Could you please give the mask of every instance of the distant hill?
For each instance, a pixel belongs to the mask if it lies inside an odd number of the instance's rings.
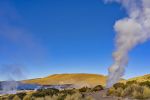
[[[52,75],[42,78],[31,79],[29,80],[24,80],[23,83],[35,84],[44,85],[54,85],[69,84],[73,84],[80,87],[83,86],[90,86],[88,87],[92,86],[101,85],[105,86],[107,78],[107,76],[96,74],[85,74],[79,73],[81,74],[56,74]],[[123,79],[119,81],[122,82],[123,82],[135,80],[138,82],[146,81],[150,81],[150,74],[145,75],[141,76],[140,76],[128,79],[129,80],[125,80]]]
[[[106,76],[102,75],[94,74],[53,74],[55,75],[51,75],[47,77],[34,79],[26,80],[22,82],[27,83],[33,84],[48,85],[54,85],[69,84],[73,84],[80,87],[83,86],[87,86],[91,87],[89,86],[101,85],[105,85],[106,81]]]
[[[150,74],[146,74],[146,75],[136,77],[128,79],[128,81],[136,80],[137,82],[150,81]]]

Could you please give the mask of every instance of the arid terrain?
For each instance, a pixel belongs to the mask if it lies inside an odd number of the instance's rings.
[[[107,76],[100,74],[102,75],[98,74],[92,74],[80,73],[78,74],[56,74],[41,78],[32,79],[21,81],[24,83],[34,84],[45,85],[54,85],[58,84],[56,85],[61,84],[72,84],[84,86],[84,85],[89,86],[93,86],[100,85],[105,86],[106,84]],[[120,80],[120,82],[124,82],[123,83],[127,81],[131,81],[136,80],[138,82],[149,81],[150,79],[150,74],[146,74],[148,75],[139,76],[128,79],[124,79]]]
[[[25,90],[21,90],[16,94],[6,94],[1,96],[0,100],[31,100],[29,99],[38,100],[136,100],[140,99],[145,100],[149,100],[150,96],[150,74],[144,75],[145,76],[140,76],[133,78],[125,80],[123,79],[119,82],[115,84],[110,88],[105,89],[107,88],[105,86],[106,84],[107,76],[94,74],[54,74],[56,75],[51,75],[47,77],[34,79],[26,80],[22,81],[23,83],[23,85],[33,87],[32,85],[25,85],[28,84],[37,84],[43,86],[49,86],[47,87],[42,87],[36,90],[29,90],[23,91]],[[50,86],[63,86],[63,88],[59,89],[55,87],[48,87]],[[67,88],[70,83],[72,86],[72,83],[74,87]]]

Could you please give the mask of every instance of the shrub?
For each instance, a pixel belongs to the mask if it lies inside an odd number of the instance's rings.
[[[107,91],[106,95],[109,96],[114,96],[121,97],[122,95],[123,89],[121,88],[116,88],[118,89],[112,88],[111,88]]]
[[[2,96],[1,98],[0,96],[0,100],[8,100],[8,98]]]
[[[60,91],[60,93],[65,94],[73,95],[75,93],[74,89],[69,89],[71,90],[64,90]]]
[[[71,95],[67,95],[65,99],[63,100],[95,100],[90,96],[82,96],[82,94],[78,92],[74,93],[76,94]]]
[[[45,96],[44,100],[55,100],[50,96]]]
[[[71,95],[67,95],[65,99],[63,100],[72,100]]]
[[[146,86],[150,88],[150,81],[146,81],[138,83],[143,86]]]
[[[138,91],[134,91],[132,95],[133,95],[133,98],[138,99],[144,99],[142,93]]]
[[[121,97],[127,97],[127,96],[131,97],[132,95],[133,90],[131,86],[127,86],[129,87],[125,88],[121,95],[123,96]]]
[[[121,88],[117,88],[117,90],[115,92],[115,96],[121,97],[122,95],[123,89]]]
[[[8,96],[8,100],[12,100],[15,96],[14,94],[11,94]]]
[[[39,98],[35,98],[34,100],[44,100],[44,97],[37,97]]]
[[[92,89],[87,87],[83,87],[79,89],[79,92],[88,92]]]
[[[58,96],[60,95],[54,95],[52,96],[46,96],[45,95],[44,100],[58,100]],[[32,99],[35,100],[37,99]]]
[[[111,88],[107,91],[106,95],[109,96],[113,95],[115,92],[115,88],[113,87]]]
[[[65,99],[63,100],[83,100],[82,97],[81,93],[78,92],[72,95],[67,95]]]
[[[57,100],[58,98],[58,96],[57,95],[53,95],[52,98],[52,100]]]
[[[58,89],[51,88],[47,89],[41,89],[36,92],[41,92],[46,95],[51,95],[51,96],[58,93],[60,91]]]
[[[86,96],[84,100],[94,100],[94,98],[90,96],[87,96],[87,98]]]
[[[116,89],[119,88],[125,89],[123,88],[125,88],[125,84],[123,83],[117,83],[112,86]]]
[[[45,96],[44,92],[36,92],[31,95],[34,97],[44,97]]]
[[[31,100],[31,94],[28,94],[24,96],[23,100]]]
[[[95,86],[92,90],[94,92],[99,91],[104,89],[103,86],[99,85]]]
[[[143,93],[143,86],[141,86],[137,84],[132,84],[134,85],[131,85],[133,91],[138,91],[139,93]]]
[[[67,94],[60,94],[59,96],[58,94],[58,99],[56,100],[64,100],[66,98]]]
[[[142,82],[142,86],[141,84],[140,86],[141,82],[140,84],[134,84],[137,82],[131,81],[133,82],[128,82],[125,88],[122,87],[124,87],[123,85],[119,83],[120,84],[115,84],[113,87],[108,90],[106,95],[109,96],[113,96],[124,97],[128,97],[136,99],[145,99],[143,100],[150,98],[150,88],[148,86],[149,83],[147,82]]]
[[[16,94],[15,97],[11,100],[21,100]]]
[[[146,98],[150,98],[150,88],[146,87],[144,87],[143,93],[143,97]]]
[[[26,93],[24,92],[20,93],[15,94],[22,100],[24,97],[25,95],[26,97]]]
[[[133,80],[134,81],[127,81],[126,84],[128,86],[135,84],[137,84],[137,81]]]
[[[51,96],[56,95],[60,92],[59,91],[58,89],[41,89],[32,94],[34,97],[43,97],[48,95]]]

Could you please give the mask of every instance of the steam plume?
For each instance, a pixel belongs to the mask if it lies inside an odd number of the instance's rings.
[[[116,49],[113,54],[114,61],[113,65],[109,68],[109,75],[107,85],[107,87],[110,87],[120,79],[123,75],[126,67],[128,63],[128,54],[130,50],[136,46],[141,43],[143,43],[149,39],[150,39],[150,0],[104,0],[107,2],[116,2],[122,5],[126,10],[128,14],[128,17],[124,18],[119,20],[115,23],[114,28],[117,33],[116,40]]]
[[[25,76],[22,69],[23,66],[22,65],[14,64],[10,64],[8,65],[4,65],[0,66],[0,73],[4,73],[0,76],[6,79],[5,80],[5,81],[1,83],[1,86],[2,90],[1,94],[15,94],[17,89],[18,84],[17,80],[25,79],[24,78]]]

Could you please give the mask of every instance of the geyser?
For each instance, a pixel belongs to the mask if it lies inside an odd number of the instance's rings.
[[[17,90],[18,82],[15,80],[22,80],[20,79],[24,78],[24,76],[23,72],[21,68],[22,68],[22,66],[17,64],[11,64],[7,65],[4,65],[0,66],[1,70],[0,68],[1,77],[3,77],[6,81],[1,82],[0,86],[1,84],[1,89],[0,93],[3,94],[14,94],[18,91],[15,90]]]
[[[2,90],[0,94],[15,94],[17,91],[17,86],[18,86],[17,82],[12,80],[11,82],[10,80],[8,81],[2,82],[1,85]]]
[[[117,33],[115,42],[116,48],[116,49],[113,53],[113,58],[114,62],[112,66],[110,66],[109,70],[109,74],[107,82],[107,88],[111,87],[114,84],[118,81],[119,81],[122,76],[124,75],[125,67],[127,66],[128,62],[128,54],[130,50],[136,46],[141,43],[143,43],[149,39],[150,39],[150,0],[104,0],[107,2],[116,2],[120,4],[126,9],[128,16],[124,18],[119,20],[115,23],[114,28],[116,32]]]

